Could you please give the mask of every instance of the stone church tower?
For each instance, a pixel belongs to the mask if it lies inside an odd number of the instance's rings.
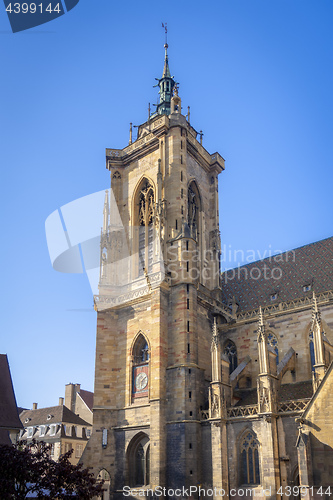
[[[199,415],[207,400],[211,359],[210,351],[214,306],[221,308],[216,291],[220,281],[219,257],[220,247],[217,176],[224,170],[224,159],[217,153],[209,154],[197,139],[197,133],[183,114],[176,82],[170,73],[166,43],[163,74],[158,83],[160,97],[156,112],[138,128],[138,139],[121,150],[106,149],[106,160],[111,176],[111,198],[106,194],[101,242],[101,275],[96,307],[98,313],[94,408],[94,430],[84,462],[106,469],[111,475],[112,491],[121,489],[124,485],[179,486],[197,484],[200,471],[201,428]],[[126,260],[121,272],[116,272]]]
[[[137,139],[133,142],[131,125],[129,145],[123,149],[106,149],[106,165],[111,175],[111,191],[106,191],[101,239],[99,295],[95,297],[97,328],[93,431],[83,456],[84,463],[107,480],[108,489],[104,498],[122,498],[123,487],[155,490],[158,486],[170,489],[202,486],[234,491],[236,499],[244,496],[239,488],[250,488],[259,499],[263,488],[270,491],[268,498],[296,498],[283,489],[290,485],[305,485],[307,497],[312,499],[308,477],[327,478],[320,473],[319,432],[311,450],[311,428],[306,428],[302,415],[310,411],[312,397],[323,404],[315,410],[326,416],[324,392],[332,385],[333,333],[333,311],[332,238],[294,250],[293,261],[288,254],[279,254],[280,260],[264,260],[242,267],[242,274],[232,270],[221,274],[217,176],[224,170],[224,159],[217,153],[209,154],[202,145],[202,136],[190,125],[190,113],[184,116],[177,85],[169,69],[166,43],[163,76],[158,80],[159,100],[156,110],[138,129]],[[332,437],[325,441],[325,469],[331,461],[333,474]],[[265,271],[265,279],[257,279],[257,274]],[[272,279],[267,278],[267,269],[271,271]],[[329,264],[317,267],[320,261]]]

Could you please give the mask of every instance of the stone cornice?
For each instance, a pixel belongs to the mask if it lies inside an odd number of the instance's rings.
[[[313,300],[312,297],[302,297],[302,298],[270,305],[262,307],[263,314],[266,320],[272,317],[283,315],[290,312],[311,309]],[[259,309],[256,308],[249,311],[245,311],[238,314],[236,322],[229,324],[219,325],[219,331],[221,332],[226,331],[237,326],[248,323],[256,322],[259,315]],[[333,302],[333,290],[328,290],[330,291],[323,292],[316,295],[318,304],[322,306]]]
[[[123,167],[155,150],[159,148],[159,138],[166,134],[169,128],[169,121],[168,117],[163,115],[148,123],[140,126],[141,132],[147,128],[147,134],[139,138],[131,144],[122,149],[114,149],[106,148],[106,166],[109,170],[113,168]]]

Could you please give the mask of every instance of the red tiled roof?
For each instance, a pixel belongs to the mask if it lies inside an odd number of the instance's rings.
[[[250,263],[239,268],[228,270],[222,274],[222,302],[229,305],[234,296],[239,307],[238,311],[245,311],[268,305],[297,299],[302,297],[311,296],[313,291],[319,293],[333,289],[333,236],[326,239],[258,261]],[[302,290],[305,285],[310,285],[310,289],[306,291]],[[277,297],[273,302],[272,297],[275,293]]]

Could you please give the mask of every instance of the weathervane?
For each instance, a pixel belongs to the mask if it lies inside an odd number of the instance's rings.
[[[166,29],[165,30],[165,45],[167,45],[167,23],[162,23],[162,28]]]

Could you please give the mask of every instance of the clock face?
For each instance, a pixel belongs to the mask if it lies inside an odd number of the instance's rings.
[[[140,373],[139,373],[135,379],[135,386],[138,391],[145,389],[148,383],[148,377],[146,373],[142,372]]]

